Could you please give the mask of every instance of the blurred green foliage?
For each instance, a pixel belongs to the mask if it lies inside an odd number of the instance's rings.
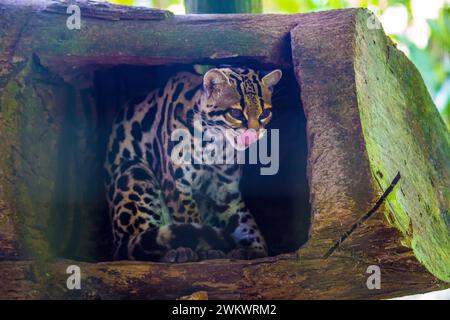
[[[381,20],[386,31],[391,37],[416,65],[421,73],[427,87],[446,123],[450,128],[450,0],[263,0],[263,13],[294,13],[354,7],[365,7],[371,9]],[[119,4],[145,6],[166,9],[170,10],[177,14],[185,13],[184,0],[107,0]],[[402,30],[402,19],[405,21]],[[433,15],[433,10],[438,13]]]

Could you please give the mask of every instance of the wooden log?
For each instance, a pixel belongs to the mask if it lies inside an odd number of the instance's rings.
[[[38,55],[41,63],[45,66],[60,73],[72,73],[78,69],[94,65],[105,66],[124,64],[155,65],[177,63],[248,63],[270,66],[277,66],[286,68],[291,66],[288,37],[290,29],[297,24],[296,16],[276,15],[253,16],[249,15],[236,15],[231,19],[226,15],[172,16],[167,14],[164,20],[124,20],[110,21],[104,19],[104,7],[99,13],[100,17],[95,17],[95,9],[90,10],[88,16],[84,16],[81,7],[81,30],[71,30],[66,27],[66,21],[69,15],[51,6],[44,10],[25,7],[30,13],[21,35],[22,39],[16,53],[29,54],[31,50]],[[12,15],[9,5],[1,4],[5,17]],[[182,43],[182,52],[179,51]],[[117,6],[107,4],[111,7]]]
[[[308,24],[322,27],[305,30],[300,23],[292,32],[293,61],[302,92],[302,99],[308,123],[309,151],[309,173],[313,218],[310,242],[300,251],[304,254],[324,252],[343,234],[365,213],[369,211],[381,194],[391,183],[398,172],[402,178],[387,199],[386,206],[370,221],[359,228],[339,250],[339,255],[358,256],[381,267],[393,263],[389,255],[404,251],[404,247],[411,248],[419,260],[437,277],[448,282],[450,278],[449,189],[449,153],[448,132],[426,89],[420,74],[414,66],[385,35],[381,27],[372,21],[372,14],[360,9],[355,14],[326,21],[318,18]],[[392,228],[396,228],[400,233],[396,235]],[[399,268],[408,268],[399,264]]]
[[[399,170],[402,175],[402,181],[394,192],[389,196],[387,204],[390,209],[385,211],[386,221],[401,232],[401,243],[412,249],[417,259],[432,273],[440,279],[450,283],[450,160],[449,131],[434,105],[420,74],[416,68],[403,53],[397,49],[390,39],[385,36],[381,29],[368,29],[368,16],[360,13],[357,16],[357,27],[355,41],[355,80],[359,114],[364,140],[374,184],[385,190],[391,178]]]
[[[223,13],[227,14],[232,13],[262,13],[262,0],[185,0],[186,13],[197,13],[201,14],[210,13]]]
[[[299,259],[292,255],[287,255],[250,261],[240,261],[218,260],[205,262],[181,264],[170,264],[135,262],[129,261],[123,262],[88,263],[78,261],[62,260],[46,263],[45,276],[34,263],[21,261],[0,261],[0,273],[9,275],[5,285],[0,286],[0,298],[30,298],[30,289],[35,298],[64,299],[175,299],[201,292],[206,292],[209,299],[373,299],[397,297],[397,296],[442,289],[448,286],[438,281],[430,274],[416,263],[413,255],[407,251],[393,256],[392,265],[382,267],[381,290],[369,290],[366,285],[367,278],[366,267],[370,261],[364,261],[356,257],[333,257],[329,259]],[[69,265],[78,265],[81,271],[81,290],[68,290],[66,286],[68,275],[66,271]],[[396,269],[399,264],[408,268]]]
[[[61,10],[60,2],[51,1],[57,7],[22,5],[0,4],[0,18],[12,27],[0,29],[0,139],[0,204],[4,202],[9,210],[2,211],[0,245],[1,251],[0,274],[7,274],[0,281],[0,298],[179,298],[204,290],[210,298],[286,299],[351,298],[387,298],[449,287],[449,192],[448,133],[431,100],[416,69],[379,29],[368,23],[371,16],[366,10],[356,9],[296,15],[215,15],[178,17],[167,14],[153,20],[152,10],[136,8],[133,14],[121,7],[107,5],[99,10],[87,3],[89,15],[82,18],[82,30],[69,30],[64,26],[67,16]],[[68,234],[81,226],[73,223],[77,207],[55,206],[57,186],[79,174],[88,182],[89,172],[79,173],[80,164],[93,163],[88,158],[93,150],[86,149],[86,138],[92,131],[71,131],[69,118],[88,124],[86,119],[78,116],[96,105],[92,102],[93,88],[88,76],[95,70],[118,64],[146,65],[201,62],[248,64],[259,68],[278,67],[295,70],[307,119],[309,148],[308,170],[313,218],[309,242],[296,253],[251,261],[213,261],[175,265],[135,262],[111,262],[93,263],[54,259],[56,250],[49,244],[70,242]],[[71,291],[66,288],[66,267],[72,264],[80,265],[82,273],[82,291]],[[371,264],[381,268],[381,289],[369,290],[366,285],[367,269]],[[70,156],[58,173],[58,153],[73,143],[73,152],[86,156],[82,161]],[[344,242],[336,244],[357,221],[369,214],[370,218],[357,226]],[[402,175],[385,200],[380,198],[398,172]],[[79,194],[76,202],[90,203]],[[105,19],[105,12],[110,12],[115,18]],[[89,235],[87,226],[82,237]],[[82,82],[75,75],[86,77]],[[28,255],[33,261],[23,260]]]

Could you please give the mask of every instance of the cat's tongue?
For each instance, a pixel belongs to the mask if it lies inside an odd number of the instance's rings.
[[[258,136],[255,130],[249,129],[248,129],[241,133],[238,138],[240,144],[246,146],[246,147],[252,144],[258,140]]]

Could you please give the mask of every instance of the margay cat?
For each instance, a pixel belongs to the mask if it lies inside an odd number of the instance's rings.
[[[209,71],[203,76],[187,72],[181,72],[170,78],[164,87],[149,93],[145,100],[136,105],[129,105],[120,111],[114,123],[108,147],[106,166],[109,177],[107,182],[108,198],[112,218],[115,252],[115,259],[129,259],[174,262],[183,262],[227,257],[243,259],[267,256],[267,246],[253,218],[242,199],[239,187],[241,168],[238,164],[177,164],[170,160],[174,145],[171,139],[172,132],[177,129],[185,129],[192,133],[207,128],[214,128],[218,130],[232,129],[232,142],[236,145],[241,141],[245,147],[262,137],[265,126],[271,121],[271,97],[273,88],[279,81],[282,74],[280,70],[276,70],[263,77],[252,69],[216,68]],[[190,144],[196,143],[194,133]],[[207,147],[207,143],[203,142],[203,147]]]

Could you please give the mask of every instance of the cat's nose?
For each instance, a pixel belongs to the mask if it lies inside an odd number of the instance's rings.
[[[248,146],[252,144],[258,140],[258,134],[256,130],[251,129],[246,129],[239,137],[241,145]]]
[[[260,129],[260,125],[258,120],[257,119],[253,117],[249,117],[248,122],[248,129],[251,129],[257,131]]]

